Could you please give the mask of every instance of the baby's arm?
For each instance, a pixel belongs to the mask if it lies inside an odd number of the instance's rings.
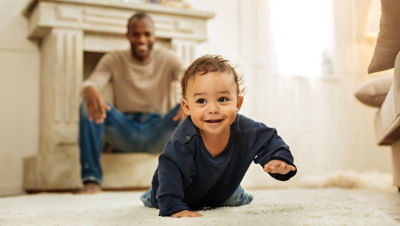
[[[178,143],[168,142],[163,153],[159,156],[158,175],[159,186],[158,188],[156,197],[159,203],[160,211],[159,216],[186,217],[199,216],[199,214],[191,211],[189,205],[184,200],[184,195],[185,185],[188,186],[191,182],[191,175],[193,164],[192,156],[181,149],[182,144]]]
[[[293,162],[293,157],[288,146],[278,134],[274,128],[270,128],[261,123],[259,123],[254,126],[254,129],[250,137],[249,144],[253,144],[252,145],[249,150],[256,150],[256,154],[254,158],[254,162],[261,165],[265,172],[269,173],[269,175],[278,180],[283,181],[287,181],[297,173],[297,169]]]
[[[268,173],[273,173],[282,174],[284,175],[290,172],[290,171],[294,171],[297,169],[292,165],[290,165],[283,161],[275,159],[271,160],[264,166],[264,171]]]

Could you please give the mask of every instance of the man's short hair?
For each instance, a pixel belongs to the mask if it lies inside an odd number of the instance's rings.
[[[128,19],[127,28],[128,34],[132,26],[133,21],[136,19],[141,20],[146,18],[149,19],[154,25],[154,22],[150,15],[145,12],[137,12]]]

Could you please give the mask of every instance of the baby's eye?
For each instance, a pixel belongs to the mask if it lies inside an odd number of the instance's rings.
[[[205,99],[201,98],[197,100],[196,103],[203,104],[206,102]]]
[[[228,98],[224,97],[221,97],[217,100],[220,102],[224,102],[228,101]]]

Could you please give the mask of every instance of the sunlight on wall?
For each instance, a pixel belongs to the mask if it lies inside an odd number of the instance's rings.
[[[274,43],[277,63],[277,69],[279,74],[288,75],[314,76],[333,75],[332,57],[333,43],[332,0],[306,0],[302,1],[290,0],[270,0],[270,11],[272,35],[272,39]]]

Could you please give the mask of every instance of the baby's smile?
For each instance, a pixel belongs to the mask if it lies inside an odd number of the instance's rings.
[[[215,124],[219,123],[223,121],[223,119],[210,119],[208,120],[204,120],[208,123]]]

